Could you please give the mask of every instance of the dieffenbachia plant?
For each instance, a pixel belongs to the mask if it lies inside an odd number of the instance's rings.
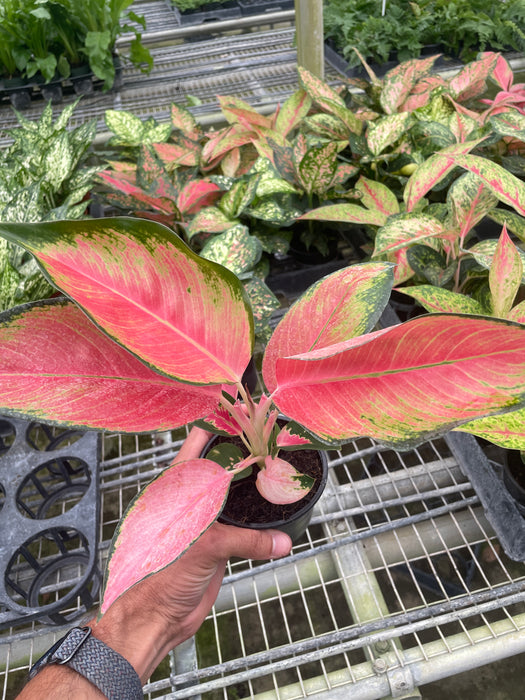
[[[257,403],[241,381],[253,351],[253,317],[242,285],[232,272],[195,254],[172,231],[157,222],[127,218],[0,225],[0,235],[32,252],[51,281],[66,297],[14,308],[0,317],[0,411],[74,427],[132,432],[166,430],[201,420],[214,431],[240,436],[248,449],[248,458],[233,457],[225,467],[209,459],[192,459],[169,466],[132,502],[118,528],[110,552],[102,612],[129,587],[175,560],[216,520],[225,501],[231,481],[246,469],[257,468],[260,493],[275,503],[299,500],[311,487],[276,450],[317,445],[326,447],[365,435],[398,448],[406,448],[469,422],[475,429],[476,422],[494,414],[513,415],[525,402],[525,326],[501,319],[455,314],[430,314],[393,327],[376,329],[393,282],[392,264],[382,261],[349,266],[317,282],[288,310],[269,341],[261,367],[266,391]],[[292,419],[283,431],[275,426],[277,411]],[[515,437],[525,448],[525,435]]]

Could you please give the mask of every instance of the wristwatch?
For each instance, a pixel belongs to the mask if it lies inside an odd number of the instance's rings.
[[[142,684],[138,675],[132,665],[123,657],[100,640],[92,636],[90,627],[75,627],[53,645],[32,667],[29,672],[29,679],[34,678],[39,671],[49,664],[55,664],[66,665],[80,674],[93,684],[110,700],[143,700]]]

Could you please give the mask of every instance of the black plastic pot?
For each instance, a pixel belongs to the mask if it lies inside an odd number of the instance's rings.
[[[246,16],[263,14],[269,12],[285,11],[286,10],[294,9],[294,0],[238,0],[242,15]]]
[[[505,450],[505,460],[503,464],[503,481],[511,496],[515,499],[517,507],[520,513],[525,517],[525,465],[521,458],[521,452],[517,450]]]
[[[93,78],[93,74],[88,64],[82,64],[84,65],[74,66],[71,70],[70,78],[75,94],[80,95],[88,95],[92,93],[94,89]]]
[[[525,560],[525,519],[519,503],[506,486],[506,482],[489,461],[477,440],[472,435],[453,431],[446,436],[447,443],[461,470],[469,480],[477,495],[483,507],[485,514],[506,554],[513,560],[521,562]]]
[[[265,522],[247,519],[241,522],[228,514],[228,507],[232,499],[232,491],[218,519],[219,522],[229,525],[257,530],[278,529],[289,535],[295,544],[304,534],[310,522],[314,507],[322,495],[327,482],[328,472],[328,464],[325,452],[314,450],[298,450],[294,452],[283,451],[281,455],[283,459],[290,459],[291,453],[299,459],[301,455],[314,453],[317,455],[322,472],[322,476],[314,486],[311,493],[305,497],[303,505],[291,515]],[[229,440],[220,436],[214,436],[209,442],[202,454],[203,458],[218,440]],[[231,441],[236,440],[232,437]]]
[[[172,8],[178,17],[180,24],[184,26],[196,25],[221,21],[238,18],[241,16],[240,8],[236,2],[218,3],[220,2],[210,2],[195,10],[181,11],[174,5],[170,3]]]
[[[3,83],[4,87],[4,91],[12,105],[16,110],[21,111],[28,109],[31,105],[33,88],[28,82],[28,81],[21,78],[13,78],[9,79],[4,79]]]

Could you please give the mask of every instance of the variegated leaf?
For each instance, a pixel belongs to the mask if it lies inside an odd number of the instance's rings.
[[[271,332],[269,325],[269,321],[273,312],[281,306],[279,301],[263,280],[255,275],[245,282],[245,289],[251,302],[255,325],[255,332],[259,340],[265,337],[267,341]]]
[[[523,264],[519,253],[509,237],[505,227],[504,227],[498,241],[489,272],[489,283],[492,299],[493,315],[505,318],[512,307],[514,300],[522,282],[523,270]]]
[[[312,132],[329,138],[335,141],[342,141],[347,138],[348,133],[346,128],[340,119],[332,115],[324,113],[320,113],[306,117],[303,121],[304,125]]]
[[[503,136],[510,136],[525,142],[525,115],[515,111],[507,111],[507,112],[493,116],[489,120],[495,132]]]
[[[300,220],[308,220],[331,221],[361,224],[368,224],[376,226],[381,226],[385,224],[387,217],[380,211],[373,209],[369,209],[350,203],[327,205],[311,210],[300,216]]]
[[[182,189],[177,199],[177,205],[182,214],[187,215],[195,214],[201,209],[206,206],[213,205],[221,195],[221,190],[216,184],[203,180],[190,180]]]
[[[398,111],[400,107],[411,92],[419,79],[429,73],[438,56],[437,55],[424,59],[412,59],[401,63],[386,74],[383,80],[382,88],[380,96],[380,102],[386,114],[393,114]]]
[[[285,504],[294,503],[303,498],[311,489],[316,481],[313,478],[298,471],[287,461],[277,457],[267,456],[265,460],[265,468],[260,470],[257,475],[256,486],[260,494],[267,500],[272,503],[279,504]]]
[[[274,404],[285,414],[319,436],[345,440],[360,436],[367,436],[398,448],[405,449],[477,418],[520,406],[525,396],[525,327],[502,320],[449,314],[427,314],[395,326],[293,357],[280,357],[276,363],[276,389],[273,393]]]
[[[379,155],[389,146],[393,144],[406,133],[412,120],[412,116],[407,112],[389,115],[378,120],[370,124],[368,130],[366,137],[368,146],[371,152],[375,155]]]
[[[486,216],[488,212],[497,206],[498,200],[477,176],[471,173],[467,173],[453,183],[447,194],[447,200],[455,225],[460,232],[461,240],[463,240],[468,232]]]
[[[308,113],[312,103],[311,99],[305,90],[300,89],[295,92],[285,101],[280,110],[275,121],[274,131],[285,137],[295,128],[296,128]]]
[[[497,54],[486,54],[480,59],[472,62],[464,66],[449,82],[449,89],[456,100],[462,102],[478,97],[486,91],[486,80],[495,67],[497,59]]]
[[[261,244],[255,236],[251,236],[247,227],[242,225],[236,225],[225,232],[214,237],[208,240],[201,252],[202,257],[222,265],[230,270],[237,275],[251,269],[261,257],[262,249]]]
[[[223,196],[217,205],[229,220],[236,220],[252,202],[256,194],[260,176],[257,174],[252,174],[237,180]]]
[[[280,226],[288,226],[298,219],[302,211],[287,202],[282,203],[275,197],[265,200],[261,200],[249,209],[249,214],[253,217]]]
[[[456,165],[455,158],[457,155],[467,153],[480,143],[481,139],[459,144],[448,147],[426,159],[416,170],[410,178],[405,188],[403,197],[406,204],[407,211],[412,211],[420,200],[424,197],[426,193],[438,184],[443,178],[447,176]]]
[[[355,189],[362,194],[361,203],[370,210],[376,210],[382,212],[386,217],[399,213],[399,203],[394,193],[385,184],[361,176],[356,184]]]
[[[114,535],[110,548],[105,580],[105,589],[101,612],[104,613],[119,596],[132,586],[153,573],[163,569],[183,554],[215,521],[225,501],[233,474],[210,460],[192,459],[171,466],[150,482],[128,507]]]
[[[144,124],[138,117],[129,112],[121,110],[115,110],[109,109],[104,112],[104,118],[107,128],[114,133],[119,144],[134,146],[141,144],[144,131]]]
[[[490,269],[496,250],[498,243],[497,239],[486,239],[475,244],[467,250],[474,258],[479,265],[488,270]],[[520,257],[525,270],[525,251],[519,248],[515,248]],[[525,284],[525,272],[522,277],[522,284]]]
[[[93,220],[36,224],[0,224],[0,235],[32,252],[56,286],[76,301],[104,332],[156,370],[184,381],[198,384],[235,382],[241,376],[252,354],[253,324],[249,304],[239,280],[229,271],[196,255],[169,229],[153,222],[128,217]],[[224,338],[224,318],[228,318],[231,335]]]
[[[514,449],[525,451],[525,437],[524,433],[525,417],[525,408],[521,409],[478,419],[461,426],[460,430],[466,432],[476,435],[493,443],[507,449]]]
[[[501,166],[491,160],[477,156],[456,154],[453,158],[453,162],[463,168],[477,175],[499,200],[512,207],[521,215],[525,215],[525,184]]]
[[[492,209],[488,214],[489,218],[503,226],[504,224],[510,232],[517,236],[520,240],[525,242],[525,218],[514,212],[508,210],[498,209]]]
[[[199,233],[220,233],[232,227],[238,222],[230,219],[224,214],[222,210],[214,206],[209,206],[202,209],[195,215],[187,229],[187,233],[190,238]]]
[[[306,193],[310,194],[315,193],[324,193],[330,186],[334,177],[337,163],[336,159],[337,153],[337,143],[332,141],[324,145],[319,147],[310,148],[301,160],[298,167],[298,173],[301,184]]]
[[[378,320],[389,298],[393,279],[393,265],[386,262],[353,265],[331,274],[310,287],[289,309],[275,330],[265,352],[262,369],[265,385],[269,392],[273,391],[276,385],[275,370],[278,359],[324,347],[370,331]]]
[[[151,146],[170,172],[175,167],[180,165],[182,166],[193,167],[199,165],[199,160],[200,146],[196,143],[189,140],[180,139],[179,143],[156,143]]]
[[[393,217],[383,226],[378,230],[375,241],[375,247],[373,256],[381,255],[386,253],[395,251],[415,243],[424,241],[429,238],[442,236],[444,232],[443,224],[437,219],[427,214],[411,214],[400,214]]]
[[[64,300],[51,300],[13,309],[1,316],[0,339],[2,350],[2,364],[0,370],[0,408],[4,412],[39,420],[61,422],[70,426],[79,426],[94,429],[133,433],[177,428],[203,416],[215,408],[220,398],[220,386],[195,387],[174,381],[153,371],[101,332],[76,305]],[[20,347],[35,348],[35,352],[20,352]],[[148,410],[139,410],[146,405]]]
[[[417,285],[419,286],[405,287],[398,290],[416,300],[426,311],[431,312],[484,315],[486,311],[478,301],[464,295],[431,285]]]
[[[513,308],[511,310],[507,315],[507,319],[513,321],[517,323],[525,324],[525,301],[522,301]]]
[[[173,128],[181,132],[186,136],[193,140],[197,139],[200,134],[200,128],[191,112],[183,107],[172,102],[170,110],[171,122]]]
[[[448,264],[445,256],[440,252],[424,244],[414,244],[407,249],[407,259],[414,272],[423,277],[433,285],[440,287],[445,286],[454,276],[457,269],[457,261],[453,260]]]

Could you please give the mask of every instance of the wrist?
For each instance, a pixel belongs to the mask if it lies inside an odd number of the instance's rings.
[[[179,641],[174,638],[173,632],[169,627],[167,621],[154,609],[144,606],[144,600],[139,600],[131,590],[125,596],[117,600],[98,621],[94,620],[88,624],[92,629],[94,635],[121,655],[131,664],[144,684],[158,665],[168,653]]]

